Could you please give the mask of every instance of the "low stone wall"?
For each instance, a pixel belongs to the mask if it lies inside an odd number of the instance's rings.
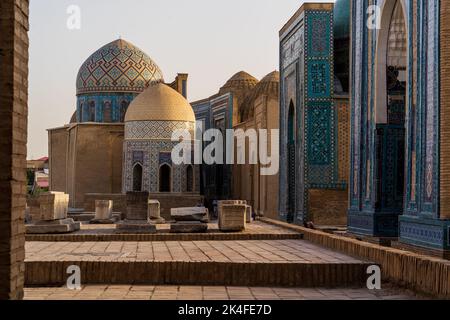
[[[122,218],[125,217],[126,211],[126,194],[93,194],[89,193],[84,195],[84,212],[95,212],[95,200],[113,200],[113,212],[121,212]]]
[[[450,261],[410,252],[369,243],[298,226],[279,221],[266,218],[260,218],[261,221],[303,233],[304,239],[327,248],[341,252],[354,257],[374,262],[380,265],[382,272],[382,281],[388,281],[424,294],[432,295],[438,298],[450,299]]]

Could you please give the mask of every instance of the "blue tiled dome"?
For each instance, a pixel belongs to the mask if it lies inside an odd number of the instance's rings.
[[[77,95],[92,93],[117,92],[139,93],[152,84],[163,82],[163,76],[161,71],[154,61],[141,50],[125,40],[119,39],[102,47],[91,55],[83,64],[78,73],[76,85],[77,87]]]

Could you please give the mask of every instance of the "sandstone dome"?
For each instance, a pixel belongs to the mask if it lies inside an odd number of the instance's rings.
[[[163,81],[163,75],[160,69],[152,59],[144,52],[132,44],[122,39],[119,39],[107,44],[96,51],[83,63],[78,73],[76,83],[77,95],[92,93],[113,92],[120,92],[139,93],[149,86]]]
[[[254,77],[248,73],[244,71],[240,71],[232,76],[221,88],[219,93],[221,94],[232,91],[237,90],[246,90],[255,87],[258,82],[258,80]]]
[[[279,89],[280,75],[278,71],[273,71],[265,76],[250,92],[245,98],[243,103],[239,111],[240,115],[241,121],[245,121],[254,116],[254,105],[258,97],[264,95],[270,98],[279,99]]]
[[[158,83],[147,88],[132,101],[125,116],[125,122],[138,121],[172,121],[195,122],[195,115],[191,106],[187,100],[179,93],[170,87],[162,83]]]

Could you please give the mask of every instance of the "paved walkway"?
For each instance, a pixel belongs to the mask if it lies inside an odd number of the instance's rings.
[[[411,292],[390,287],[377,291],[371,291],[367,289],[351,289],[293,288],[272,288],[250,287],[233,287],[215,286],[211,287],[201,286],[139,286],[121,285],[117,286],[95,285],[90,285],[82,288],[82,290],[69,290],[65,287],[53,288],[25,288],[25,299],[32,300],[72,300],[76,299],[83,300],[163,300],[280,300],[388,300],[422,299]]]
[[[238,263],[243,262],[268,263],[361,263],[362,261],[340,253],[332,251],[303,240],[244,240],[242,241],[175,241],[153,242],[32,242],[26,242],[26,262],[37,261],[96,261],[121,262],[144,261],[179,261],[202,262],[229,262]]]

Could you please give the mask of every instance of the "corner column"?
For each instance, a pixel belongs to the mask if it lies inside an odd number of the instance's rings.
[[[25,254],[24,217],[26,198],[26,159],[27,127],[28,71],[28,24],[29,0],[1,0],[0,5],[0,110],[0,262],[0,299],[23,299],[24,274],[25,268],[24,262]]]

